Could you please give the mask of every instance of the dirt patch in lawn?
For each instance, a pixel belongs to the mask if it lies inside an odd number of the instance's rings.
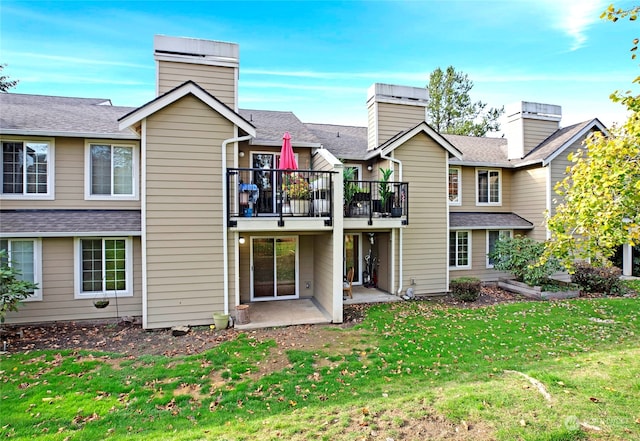
[[[364,319],[370,304],[344,305],[344,323],[337,325],[304,325],[243,331],[233,329],[219,330],[212,330],[207,327],[194,327],[184,336],[173,336],[169,329],[153,330],[143,330],[139,324],[123,322],[113,323],[61,322],[39,326],[6,326],[3,340],[8,341],[7,351],[12,352],[21,352],[42,349],[61,349],[102,351],[137,357],[144,354],[172,356],[196,354],[205,351],[237,337],[241,332],[258,341],[271,340],[276,341],[276,346],[271,352],[272,357],[267,363],[274,364],[267,371],[286,366],[288,362],[283,354],[290,349],[319,351],[324,349],[333,354],[340,354],[341,348],[348,350],[357,344],[358,335],[354,332],[340,332],[341,329],[353,327]],[[469,303],[459,302],[449,296],[424,301],[459,307],[480,307],[500,303],[518,301],[521,297],[496,288],[484,287],[478,301]]]

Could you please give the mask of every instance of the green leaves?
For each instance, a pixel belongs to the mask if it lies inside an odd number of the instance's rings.
[[[429,103],[427,107],[427,122],[433,126],[439,133],[443,133],[474,136],[484,136],[487,132],[499,130],[498,118],[504,113],[504,108],[498,109],[494,108],[486,109],[487,104],[480,101],[472,102],[469,93],[473,86],[473,82],[463,72],[456,72],[453,66],[449,66],[444,73],[440,68],[436,68],[430,75],[429,83],[427,87],[429,94]]]

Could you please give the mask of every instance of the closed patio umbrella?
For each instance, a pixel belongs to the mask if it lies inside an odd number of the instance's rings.
[[[282,169],[293,170],[297,170],[298,166],[293,151],[291,144],[291,137],[289,132],[285,132],[283,136],[283,142],[280,154],[280,158],[278,168]]]

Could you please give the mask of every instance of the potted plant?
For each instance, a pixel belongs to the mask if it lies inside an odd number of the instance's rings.
[[[405,199],[405,193],[404,189],[401,189],[399,193],[394,196],[393,201],[393,206],[391,210],[391,216],[394,217],[401,217],[402,215],[403,207]]]
[[[378,184],[378,190],[381,202],[381,211],[384,215],[389,213],[389,206],[388,206],[392,193],[390,185],[390,178],[393,172],[393,169],[387,169],[379,168],[382,176]]]
[[[307,215],[309,211],[310,190],[308,181],[302,176],[297,173],[293,173],[284,177],[283,187],[283,191],[285,191],[289,199],[292,213],[299,216]]]
[[[353,182],[355,175],[355,168],[351,167],[347,167],[343,169],[344,193],[344,216],[351,216],[351,207],[354,200],[354,195],[358,192],[359,188],[357,184]]]

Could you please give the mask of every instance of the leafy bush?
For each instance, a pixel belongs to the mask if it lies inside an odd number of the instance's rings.
[[[33,290],[37,289],[37,285],[32,282],[20,280],[21,272],[15,267],[10,265],[7,256],[6,250],[0,250],[0,316],[0,323],[4,323],[7,311],[17,311],[20,302],[32,294]]]
[[[464,302],[472,302],[478,299],[481,289],[481,282],[479,279],[472,277],[461,277],[450,281],[450,287],[453,297]]]
[[[517,280],[525,283],[531,286],[538,286],[546,283],[550,275],[561,269],[559,262],[553,258],[548,259],[543,263],[541,263],[541,258],[545,249],[545,244],[524,236],[517,236],[513,238],[502,238],[496,242],[494,251],[488,254],[494,261],[494,268],[498,270],[510,272]]]
[[[616,267],[597,267],[587,263],[577,263],[575,266],[575,272],[572,276],[572,282],[578,284],[585,292],[592,293],[601,293],[611,295],[622,295],[624,292],[624,288],[619,278],[621,274],[621,270]]]

